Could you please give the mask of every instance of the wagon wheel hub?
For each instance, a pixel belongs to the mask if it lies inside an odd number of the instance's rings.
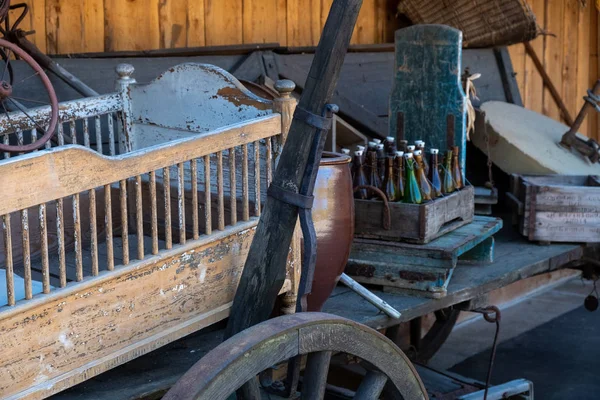
[[[0,83],[0,100],[3,100],[11,96],[12,96],[13,90],[12,86],[9,82],[3,81],[1,82]]]

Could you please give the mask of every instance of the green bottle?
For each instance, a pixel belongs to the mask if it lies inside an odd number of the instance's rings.
[[[452,168],[453,152],[452,150],[447,150],[444,162],[443,174],[442,185],[442,193],[445,195],[449,194],[455,191],[455,188],[453,180]]]
[[[403,199],[404,203],[421,204],[422,202],[422,198],[418,183],[415,175],[414,168],[414,161],[412,153],[406,153],[405,156],[405,165],[404,165],[406,177],[405,180],[405,189]]]

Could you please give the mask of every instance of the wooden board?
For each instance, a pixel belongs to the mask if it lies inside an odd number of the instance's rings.
[[[0,372],[0,391],[8,398],[38,399],[47,396],[226,317],[228,313],[245,258],[255,231],[256,220],[198,241],[194,241],[164,253],[164,257],[154,256],[81,283],[8,309],[0,308],[0,345],[3,349],[5,363]],[[291,289],[288,281],[283,291]]]
[[[493,162],[504,171],[508,173],[530,174],[600,175],[600,164],[591,164],[575,151],[570,151],[558,145],[563,135],[569,128],[562,124],[542,115],[518,106],[500,102],[493,101],[484,103],[480,108],[485,112],[487,129],[490,139],[490,155]],[[484,135],[472,135],[472,143],[481,150],[485,152],[486,146]]]
[[[494,240],[487,240],[502,228],[502,221],[496,218],[484,217],[475,217],[473,222],[455,230],[425,245],[415,245],[403,243],[396,243],[374,240],[358,239],[354,241],[346,270],[346,273],[359,282],[364,283],[411,290],[414,294],[439,298],[444,295],[454,269],[457,265],[461,256],[465,256],[467,262],[481,264],[493,261]]]
[[[396,202],[388,203],[390,208],[390,229],[385,229],[383,221],[384,215],[384,206],[382,201],[360,200],[355,200],[355,237],[376,239],[392,241],[403,241],[421,244],[427,243],[448,233],[472,221],[474,213],[474,190],[472,186],[467,186],[461,190],[436,200],[418,205]]]
[[[494,263],[487,265],[478,264],[470,265],[460,265],[455,269],[447,290],[446,296],[435,300],[424,298],[383,292],[379,290],[371,291],[402,313],[400,321],[407,321],[440,309],[463,302],[527,277],[555,270],[563,267],[570,262],[581,258],[583,254],[583,246],[571,244],[556,244],[549,246],[542,246],[527,242],[507,224],[495,237],[496,241]],[[345,287],[339,286],[325,304],[323,311],[347,317],[377,329],[397,325],[399,320],[390,318],[383,314],[375,307]]]

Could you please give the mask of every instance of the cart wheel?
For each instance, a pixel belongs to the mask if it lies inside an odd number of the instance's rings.
[[[165,396],[162,400],[226,399],[245,383],[256,378],[259,373],[298,355],[308,355],[302,381],[302,399],[322,399],[326,390],[329,365],[333,353],[344,353],[361,359],[372,366],[355,393],[355,398],[378,399],[385,387],[399,398],[410,399],[427,399],[426,391],[416,371],[403,352],[388,339],[370,328],[340,317],[322,313],[300,313],[280,317],[261,323],[236,335],[215,348],[193,366]]]
[[[411,348],[406,351],[410,359],[417,362],[425,364],[434,356],[445,342],[450,334],[457,321],[460,311],[451,307],[434,312],[435,321],[426,334],[422,336],[421,329],[421,318],[416,318],[410,322],[410,336]]]
[[[0,145],[0,151],[11,152],[27,152],[41,148],[51,138],[55,131],[58,119],[58,101],[50,80],[37,62],[23,50],[14,44],[0,38],[0,54],[3,60],[0,72],[0,135],[4,136],[3,141]],[[44,88],[38,92],[46,95],[44,101],[37,99],[31,99],[23,89],[25,84],[32,84],[31,79],[37,79]],[[16,82],[12,74],[11,56],[20,58],[23,62],[25,69],[24,77]],[[23,131],[31,130],[30,143],[25,143],[28,138],[24,138]],[[34,129],[29,128],[32,124]]]

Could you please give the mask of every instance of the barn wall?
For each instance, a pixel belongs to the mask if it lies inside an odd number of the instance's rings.
[[[32,27],[37,31],[34,40],[41,49],[52,54],[130,50],[269,42],[278,42],[283,45],[299,46],[316,45],[329,8],[333,0],[27,0],[32,7],[30,18],[25,23],[25,29]],[[572,114],[575,115],[582,104],[582,96],[598,77],[598,14],[592,0],[529,0],[541,27],[551,34],[535,39],[533,45]],[[396,11],[397,0],[365,0],[352,40],[354,44],[389,43],[397,26]],[[560,120],[560,113],[529,57],[525,53],[522,45],[514,45],[510,50],[525,106]],[[582,131],[600,140],[597,115],[591,115]]]

